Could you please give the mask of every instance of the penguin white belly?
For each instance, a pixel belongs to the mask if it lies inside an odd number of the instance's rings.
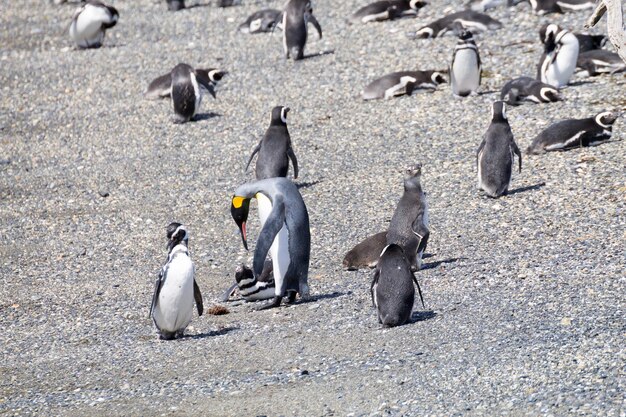
[[[190,75],[191,82],[194,90],[195,98],[195,106],[193,111],[193,115],[191,117],[195,116],[198,110],[201,103],[202,97],[202,95],[199,87],[197,81],[195,74],[192,72]]]
[[[108,14],[103,8],[87,5],[83,11],[76,20],[70,27],[70,34],[73,39],[82,46],[87,46],[95,41],[99,40],[101,41],[104,34],[101,28],[103,23],[111,20]]]
[[[452,89],[454,94],[464,96],[476,91],[478,88],[480,80],[480,70],[478,67],[478,61],[476,53],[473,49],[463,49],[456,53],[452,70],[451,79]]]
[[[548,82],[547,83],[557,88],[560,88],[567,85],[575,70],[579,51],[579,43],[574,34],[569,33],[562,37],[562,45],[558,52],[555,60],[548,68],[546,74]]]
[[[284,277],[288,269],[290,262],[288,234],[288,229],[284,225],[274,239],[269,251],[273,266],[273,273],[275,285],[275,294],[278,296],[285,295],[281,293]],[[259,216],[262,226],[264,224],[272,210],[272,204],[270,199],[261,193],[258,193],[257,196]]]
[[[188,256],[178,255],[169,264],[166,278],[162,285],[154,312],[154,320],[160,330],[170,332],[175,332],[184,329],[191,322],[194,300],[193,291],[194,269],[193,264]]]

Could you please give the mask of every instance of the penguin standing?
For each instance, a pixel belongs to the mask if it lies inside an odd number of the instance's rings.
[[[246,225],[251,198],[257,198],[259,215],[262,226],[255,249],[253,261],[253,273],[257,278],[262,275],[268,251],[272,258],[275,287],[275,296],[272,302],[261,309],[279,306],[283,296],[288,295],[290,303],[294,301],[297,292],[303,299],[309,295],[308,276],[310,253],[310,233],[308,212],[297,187],[288,178],[276,177],[243,184],[236,189],[231,204],[231,214],[240,230],[244,247],[247,249]]]
[[[449,71],[452,90],[453,95],[457,97],[463,97],[476,93],[481,81],[481,63],[479,53],[471,32],[462,28],[459,34],[459,39],[455,47]]]
[[[476,33],[489,30],[495,30],[502,27],[502,23],[485,14],[470,10],[463,10],[465,11],[456,12],[434,21],[427,25],[422,27],[416,31],[413,37],[418,38],[434,38],[439,37],[447,33],[452,32],[457,28],[459,24],[464,28],[472,31]]]
[[[99,48],[103,42],[106,30],[116,25],[119,17],[118,11],[114,7],[106,5],[98,1],[88,1],[74,13],[69,30],[69,35],[79,48]]]
[[[283,43],[285,59],[287,59],[291,56],[294,60],[299,60],[303,58],[304,54],[304,49],[307,39],[307,23],[312,23],[318,33],[320,40],[322,37],[322,29],[314,15],[312,7],[311,0],[289,0],[287,3],[283,12],[282,24],[283,30]]]
[[[442,73],[437,71],[401,71],[388,74],[373,81],[365,87],[362,93],[363,100],[386,99],[406,94],[411,95],[415,89],[436,89],[438,85],[447,82]]]
[[[484,190],[488,196],[496,198],[507,193],[512,174],[512,168],[514,161],[514,155],[518,155],[519,165],[519,172],[521,172],[522,164],[522,158],[521,153],[514,140],[512,132],[506,116],[506,106],[504,102],[500,101],[495,101],[492,106],[492,120],[477,151],[476,163],[478,170],[478,188]]]
[[[532,78],[528,77],[519,77],[509,81],[502,87],[500,99],[511,105],[518,105],[525,101],[530,101],[536,103],[546,103],[560,101],[561,99],[558,90],[554,87]]]
[[[370,291],[373,303],[377,310],[379,323],[385,328],[399,326],[408,322],[411,317],[415,295],[414,282],[417,286],[423,306],[423,299],[420,287],[411,269],[410,263],[401,245],[389,244],[381,253],[373,278]]]
[[[245,169],[247,170],[254,156],[258,153],[258,157],[255,171],[257,180],[276,177],[286,177],[289,169],[289,159],[291,159],[294,170],[294,179],[298,177],[298,164],[296,156],[293,149],[289,133],[287,127],[287,113],[291,110],[287,107],[277,106],[272,109],[270,124],[263,138],[254,149],[249,159]]]
[[[421,164],[417,164],[406,170],[407,176],[404,181],[404,192],[395,210],[391,220],[387,234],[387,244],[396,244],[402,247],[411,265],[411,270],[416,271],[421,268],[422,258],[424,252],[426,248],[430,233],[428,227],[429,220],[428,205],[425,193],[423,192],[420,181],[422,168]]]
[[[538,65],[538,70],[537,79],[544,83],[552,85],[553,87],[560,88],[567,85],[575,70],[579,51],[579,43],[577,37],[572,33],[555,24],[545,24],[540,30],[540,38],[545,47],[544,52]]]
[[[570,119],[561,121],[551,125],[540,133],[532,142],[527,149],[527,154],[540,154],[549,151],[566,150],[579,147],[588,146],[595,146],[606,142],[611,138],[612,132],[612,126],[617,118],[617,114],[609,111],[604,111],[592,117],[584,119]]]
[[[194,300],[196,304],[198,315],[202,316],[203,308],[202,295],[194,277],[195,273],[195,268],[188,251],[188,233],[182,224],[173,222],[167,227],[168,249],[168,260],[161,270],[156,282],[151,305],[150,314],[160,334],[161,339],[170,340],[177,337],[181,337],[191,320]]]
[[[418,10],[428,4],[424,1],[420,0],[380,0],[372,3],[357,10],[348,20],[349,23],[367,23],[377,21],[392,20],[398,18],[410,16],[417,16]]]

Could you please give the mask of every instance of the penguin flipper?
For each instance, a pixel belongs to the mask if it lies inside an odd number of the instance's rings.
[[[194,298],[199,316],[201,316],[203,312],[203,301],[201,292],[197,283],[195,279],[195,277],[193,281]]]
[[[150,83],[144,95],[144,99],[153,100],[167,97],[171,95],[171,86],[172,82],[171,73],[167,73],[158,77],[151,82]]]
[[[238,283],[236,282],[230,286],[219,299],[220,302],[226,302],[234,292],[237,287],[238,287]]]
[[[283,197],[279,195],[275,197],[272,203],[272,209],[259,235],[256,246],[253,261],[253,268],[254,276],[257,277],[261,276],[264,268],[266,258],[270,248],[273,243],[275,238],[278,234],[285,223],[285,206],[283,201]]]
[[[421,303],[424,309],[425,307],[425,306],[422,293],[421,290],[421,288],[414,274],[413,276],[413,280],[416,285],[417,289],[418,289],[418,293],[420,297]]]
[[[476,154],[476,166],[478,169],[479,159],[480,155],[486,143],[486,137],[483,137],[483,139],[479,146],[479,147]]]
[[[377,308],[376,301],[375,303],[374,288],[377,283],[378,285],[379,275],[380,277],[380,272],[379,268],[376,268],[371,285],[370,290],[371,297],[372,299],[372,303],[375,308]]]
[[[520,150],[514,141],[512,141],[512,146],[511,144],[514,153],[518,156],[519,168],[519,173],[521,173],[522,167],[522,155]]]
[[[296,156],[293,150],[293,148],[289,147],[287,153],[289,158],[290,158],[293,165],[294,171],[294,179],[297,179],[298,177],[298,164]]]
[[[162,268],[155,282],[155,286],[152,299],[150,311],[148,318],[150,318],[152,315],[157,303],[161,288],[162,288],[162,284],[164,280],[164,278],[163,280],[165,268],[166,267]]]
[[[259,142],[259,143],[253,150],[252,154],[251,154],[244,170],[244,172],[248,172],[247,171],[251,162],[255,155],[256,154],[259,152],[261,146],[261,142]]]
[[[319,36],[319,39],[322,39],[322,31],[321,27],[319,23],[313,14],[311,14],[310,16],[309,14],[308,22],[310,22],[315,28]]]

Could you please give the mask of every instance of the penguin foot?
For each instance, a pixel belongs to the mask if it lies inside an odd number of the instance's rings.
[[[294,304],[296,299],[297,292],[292,290],[287,292],[287,303],[290,304]]]
[[[265,310],[277,307],[279,307],[281,303],[282,299],[283,298],[279,296],[275,296],[272,301],[258,308],[258,312],[259,311]]]

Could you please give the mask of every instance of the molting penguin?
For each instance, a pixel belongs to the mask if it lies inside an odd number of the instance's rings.
[[[395,210],[391,220],[387,234],[387,244],[396,244],[402,247],[411,265],[411,270],[416,271],[421,268],[422,258],[424,252],[426,248],[430,233],[428,227],[429,220],[428,205],[425,193],[423,192],[420,181],[422,164],[417,164],[406,170],[407,176],[404,181],[404,192]]]
[[[376,21],[392,20],[398,18],[410,16],[417,16],[418,10],[428,4],[424,1],[418,0],[384,0],[380,1],[377,1],[361,8],[354,13],[348,20],[349,23],[366,23]]]
[[[362,93],[363,100],[382,99],[387,99],[405,94],[410,95],[417,89],[436,89],[437,85],[447,82],[442,73],[437,71],[402,71],[388,74],[373,81],[365,87]]]
[[[283,13],[282,23],[283,31],[283,44],[285,60],[291,56],[294,60],[301,60],[304,56],[304,49],[307,39],[307,23],[312,23],[318,33],[320,40],[322,37],[322,29],[314,15],[312,7],[311,0],[288,0]]]
[[[496,198],[507,193],[512,174],[512,168],[514,160],[514,154],[518,156],[519,164],[519,172],[521,172],[522,164],[522,160],[521,153],[514,140],[512,132],[506,116],[506,106],[504,102],[500,101],[495,101],[492,106],[492,120],[477,151],[476,163],[478,170],[478,188],[484,190],[488,196]]]
[[[607,37],[604,35],[593,35],[585,33],[574,33],[579,42],[579,54],[591,50],[602,49],[605,45],[607,41]]]
[[[561,121],[551,125],[543,131],[535,138],[527,149],[527,154],[540,154],[549,151],[566,150],[579,147],[598,145],[608,141],[611,137],[612,133],[612,126],[617,118],[617,114],[609,111],[605,111],[598,114],[594,117],[583,119],[570,119]]]
[[[98,1],[88,1],[74,13],[69,30],[69,35],[79,48],[97,48],[101,46],[104,39],[106,29],[116,26],[119,16],[118,12],[114,7],[106,5]]]
[[[529,0],[534,14],[543,15],[551,13],[563,13],[567,11],[575,11],[595,8],[595,0]],[[516,1],[516,4],[524,1],[520,1]]]
[[[402,246],[394,244],[388,244],[380,255],[373,278],[370,291],[373,303],[377,310],[379,322],[386,328],[405,324],[410,320],[415,296],[414,282],[417,286],[423,306],[423,299],[420,287],[416,280]]]
[[[357,270],[363,268],[373,268],[377,265],[380,254],[387,244],[387,230],[368,237],[359,243],[345,255],[342,263],[343,267],[348,270]]]
[[[575,70],[579,51],[579,45],[578,40],[574,34],[563,28],[555,24],[546,24],[539,30],[540,38],[545,47],[544,52],[538,65],[538,70],[537,79],[558,88],[565,86],[569,81]]]
[[[289,169],[289,159],[291,159],[294,169],[294,179],[298,177],[298,164],[296,156],[293,149],[289,133],[287,127],[287,114],[290,109],[282,106],[276,106],[272,111],[271,116],[270,125],[261,141],[254,149],[247,163],[245,170],[247,170],[254,156],[258,153],[258,157],[255,171],[257,180],[276,177],[286,177]]]
[[[177,11],[181,10],[185,8],[185,5],[184,0],[166,0],[167,6],[169,11]]]
[[[561,99],[558,90],[550,85],[529,77],[520,77],[509,81],[504,85],[501,91],[500,99],[511,105],[520,105],[524,101],[530,101],[536,103],[546,103],[560,101]]]
[[[469,10],[465,10],[448,15],[433,22],[417,30],[412,37],[419,38],[435,38],[455,30],[459,23],[465,28],[475,33],[490,30],[495,30],[501,28],[502,24],[498,21],[485,14]]]
[[[256,12],[249,16],[238,28],[240,32],[245,33],[254,34],[266,32],[272,32],[276,28],[282,29],[282,25],[279,24],[280,21],[281,11],[274,9],[264,9]]]
[[[459,97],[463,97],[476,93],[481,81],[481,63],[479,53],[471,32],[467,30],[461,29],[458,42],[455,48],[449,70],[451,87],[453,95]]]
[[[194,300],[196,304],[198,315],[201,316],[203,311],[203,304],[201,292],[194,278],[195,268],[188,251],[188,233],[182,224],[173,222],[167,227],[168,249],[168,260],[161,270],[156,282],[150,310],[150,314],[160,334],[161,339],[170,340],[176,337],[181,337],[191,320]]]
[[[611,74],[626,71],[626,63],[624,63],[618,54],[610,51],[599,49],[579,53],[577,61],[577,68],[585,72],[590,76],[596,76],[604,73]]]
[[[272,302],[262,308],[270,308],[279,306],[283,297],[289,291],[289,300],[294,301],[297,292],[303,298],[308,297],[309,290],[307,281],[310,255],[310,233],[308,211],[297,188],[289,179],[278,177],[247,183],[238,187],[232,199],[231,214],[240,230],[244,246],[247,250],[246,225],[251,197],[258,200],[258,207],[262,228],[257,241],[253,261],[254,276],[258,278],[262,274],[266,257],[269,251],[273,264],[273,272],[275,284],[275,296]]]

